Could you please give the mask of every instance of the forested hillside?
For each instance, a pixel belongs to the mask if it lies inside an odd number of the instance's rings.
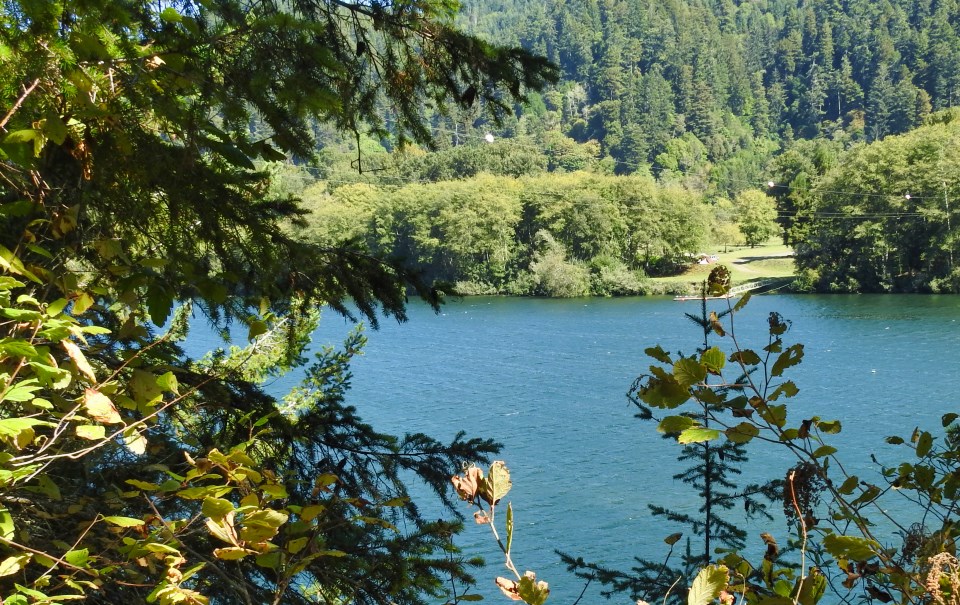
[[[399,119],[394,108],[382,106],[383,124],[359,129],[348,139],[318,129],[320,164],[302,175],[290,192],[305,195],[305,208],[314,212],[308,233],[328,244],[357,239],[374,253],[395,257],[430,278],[457,284],[461,292],[554,295],[615,295],[656,291],[645,278],[679,271],[703,252],[740,244],[756,245],[779,232],[799,253],[803,287],[825,291],[957,291],[951,260],[939,261],[945,235],[960,218],[951,216],[950,200],[960,193],[947,161],[934,165],[944,229],[932,232],[911,254],[920,261],[889,260],[891,252],[837,244],[863,240],[863,232],[882,233],[910,214],[887,213],[884,224],[855,204],[863,179],[860,147],[882,145],[885,139],[929,125],[940,139],[960,94],[960,8],[954,0],[816,2],[777,0],[751,2],[623,0],[467,0],[457,18],[462,28],[485,39],[521,46],[547,57],[559,67],[559,80],[493,119],[475,90],[464,89],[462,103],[443,112],[428,108],[431,146],[395,146],[377,129]],[[872,183],[864,192],[873,196],[914,194],[914,205],[932,196],[918,193],[926,184]],[[819,206],[858,217],[827,224]],[[820,198],[818,191],[839,188],[847,204]],[[943,142],[938,157],[950,155],[952,146]],[[363,182],[371,190],[338,189]]]
[[[743,188],[743,181],[755,181],[769,155],[794,140],[818,137],[871,141],[917,127],[928,113],[954,105],[960,90],[960,44],[957,34],[960,10],[954,0],[847,1],[766,0],[751,2],[693,0],[674,1],[648,0],[468,0],[462,19],[471,31],[501,41],[518,43],[548,57],[561,67],[563,83],[523,110],[530,130],[558,130],[580,142],[596,140],[615,162],[618,174],[650,169],[659,177],[677,173],[704,176],[727,191]]]

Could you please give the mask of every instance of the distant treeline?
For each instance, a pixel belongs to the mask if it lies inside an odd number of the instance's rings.
[[[340,186],[330,191],[323,181],[303,191],[304,207],[311,211],[306,236],[330,245],[352,242],[366,246],[373,253],[402,259],[429,279],[453,283],[464,294],[493,293],[558,296],[643,294],[649,290],[645,277],[673,271],[708,242],[715,215],[698,194],[677,186],[660,186],[650,177],[616,177],[579,172],[517,178],[484,174],[463,180],[389,187],[362,183]]]

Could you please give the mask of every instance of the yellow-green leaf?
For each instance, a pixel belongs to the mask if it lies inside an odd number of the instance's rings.
[[[684,430],[678,437],[678,443],[683,444],[704,442],[716,439],[721,433],[717,430],[700,427],[694,427]]]
[[[19,571],[28,563],[32,556],[29,553],[24,555],[12,556],[0,561],[0,577],[12,575]]]
[[[124,445],[134,454],[141,455],[145,453],[147,444],[147,440],[140,432],[133,428],[130,428],[123,432],[122,436],[123,436]]]
[[[82,352],[77,345],[68,339],[63,339],[60,344],[65,350],[70,358],[74,363],[79,371],[92,383],[96,383],[97,379],[93,369]]]
[[[225,548],[219,548],[214,550],[214,556],[222,560],[238,560],[243,558],[250,554],[255,554],[255,551],[240,547],[227,547]]]
[[[480,495],[484,500],[490,504],[495,504],[501,499],[510,491],[512,484],[509,471],[503,461],[494,461],[491,465],[487,476],[480,480]]]
[[[106,516],[102,518],[109,523],[121,527],[132,527],[141,526],[145,524],[143,520],[135,518],[120,516]]]
[[[696,423],[693,419],[685,416],[668,416],[661,421],[657,427],[657,431],[664,434],[671,433],[679,433],[689,428],[693,427]]]
[[[233,504],[229,501],[221,498],[205,497],[201,509],[202,514],[213,519],[221,519],[234,510]]]
[[[711,565],[702,569],[695,578],[691,586],[688,594],[687,605],[707,605],[719,597],[721,592],[727,587],[728,579],[728,567],[721,565],[717,566]]]
[[[101,440],[105,438],[106,434],[105,427],[101,425],[78,425],[75,430],[77,437],[88,440]]]
[[[85,411],[92,420],[106,424],[122,424],[123,421],[114,405],[108,397],[97,390],[88,388],[85,391],[83,403]]]

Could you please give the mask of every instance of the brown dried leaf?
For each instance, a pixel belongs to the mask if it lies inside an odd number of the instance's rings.
[[[483,471],[478,467],[472,466],[465,470],[464,476],[455,475],[451,479],[456,491],[461,499],[470,502],[475,499],[480,485],[483,479]]]
[[[505,595],[512,600],[518,601],[522,599],[519,594],[518,584],[516,581],[501,577],[496,577],[496,584]]]
[[[487,524],[491,523],[491,519],[487,515],[485,511],[481,510],[475,512],[474,515],[475,522],[480,525]]]

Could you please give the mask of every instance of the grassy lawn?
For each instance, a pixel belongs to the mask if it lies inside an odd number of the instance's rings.
[[[652,281],[666,285],[684,284],[703,281],[717,264],[724,264],[731,270],[733,283],[740,283],[763,279],[790,277],[794,275],[794,263],[791,249],[775,239],[753,248],[747,247],[728,248],[727,252],[705,249],[704,253],[715,254],[719,257],[719,262],[702,265],[694,265],[681,275],[653,279]]]

